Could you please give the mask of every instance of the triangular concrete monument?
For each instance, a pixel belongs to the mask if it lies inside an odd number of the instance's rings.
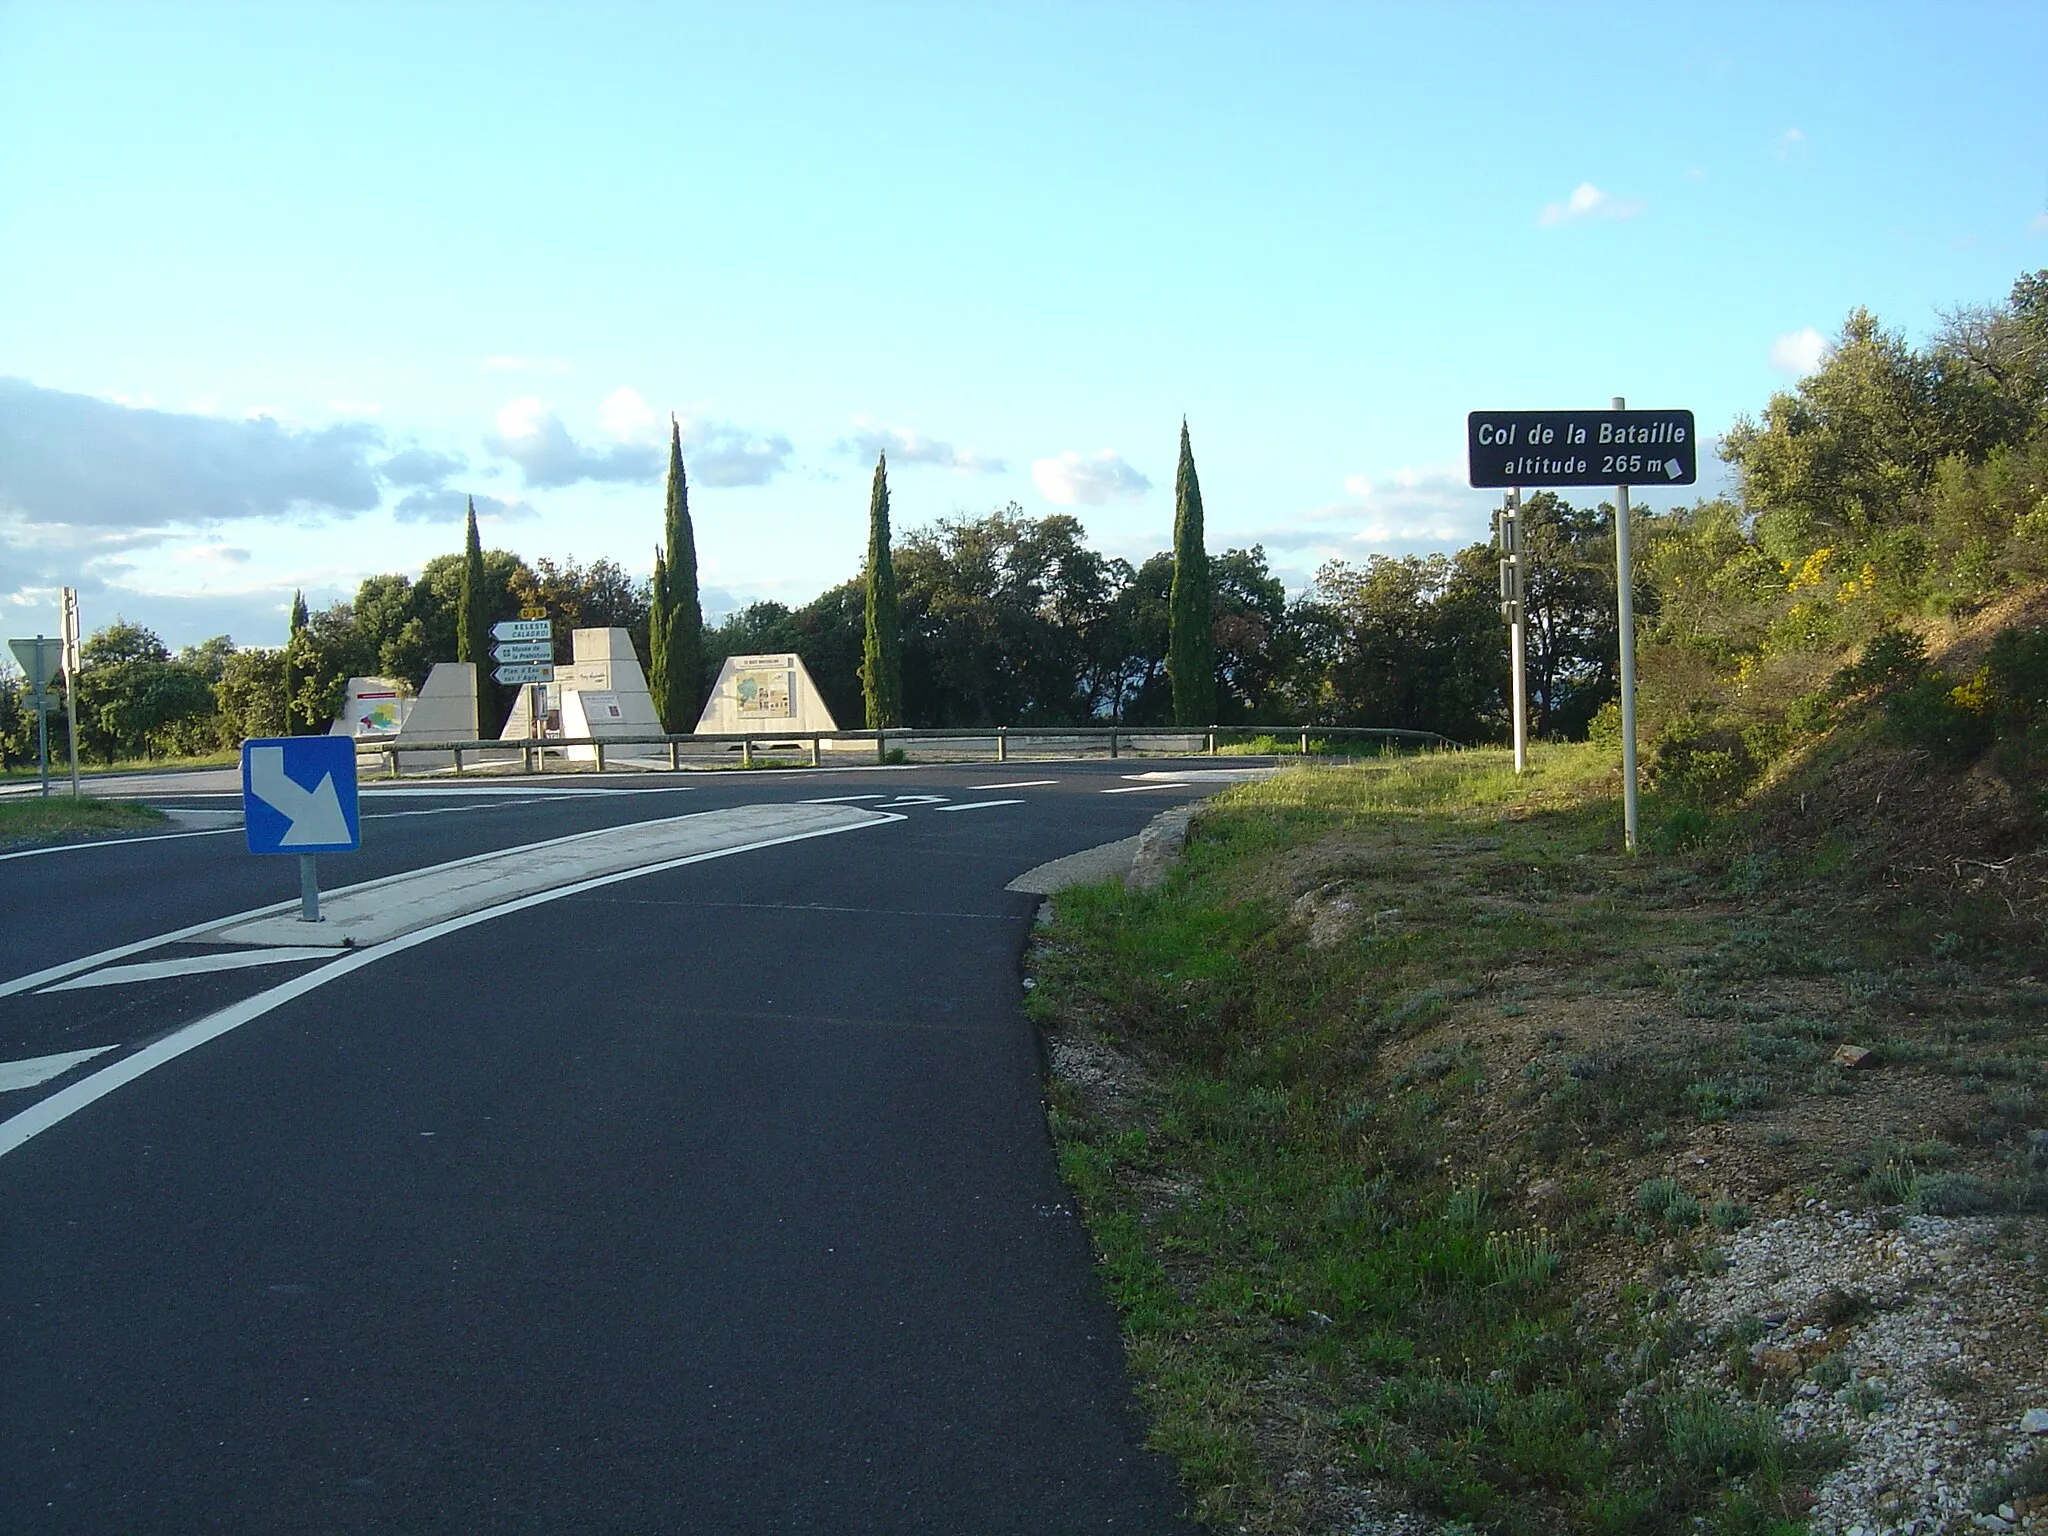
[[[724,663],[695,729],[698,733],[837,732],[838,727],[799,655],[792,653],[731,656]]]

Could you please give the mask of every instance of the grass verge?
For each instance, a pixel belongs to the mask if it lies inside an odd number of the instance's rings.
[[[165,826],[168,818],[154,808],[134,802],[100,800],[53,792],[52,796],[10,796],[0,799],[0,843],[52,839],[83,833],[109,832]]]
[[[2042,1120],[2042,1041],[2025,1024],[2043,1000],[2023,954],[1979,947],[1949,926],[1930,948],[1907,919],[1847,901],[1823,865],[1724,850],[1623,856],[1613,770],[1597,750],[1551,747],[1518,782],[1504,752],[1306,768],[1228,793],[1198,819],[1183,862],[1157,890],[1094,886],[1063,893],[1033,955],[1032,1007],[1054,1062],[1051,1120],[1063,1170],[1089,1223],[1159,1447],[1176,1455],[1199,1516],[1227,1528],[1274,1532],[1352,1529],[1361,1509],[1410,1507],[1497,1532],[1794,1531],[1833,1453],[1827,1443],[1780,1440],[1768,1381],[1704,1392],[1667,1370],[1684,1341],[1660,1283],[1705,1261],[1714,1235],[1819,1189],[1850,1195],[1871,1178],[1871,1147],[1940,1143],[2011,1209],[2043,1193],[2001,1176],[2015,1139]],[[1849,1075],[1828,1062],[1853,1037],[1888,1065]],[[1984,1082],[2010,1084],[1987,1126]]]

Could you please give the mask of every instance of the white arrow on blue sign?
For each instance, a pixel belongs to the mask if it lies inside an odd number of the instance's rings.
[[[543,640],[552,637],[552,621],[544,620],[505,620],[492,625],[492,639],[500,641]]]
[[[355,850],[361,843],[354,740],[347,736],[321,736],[246,740],[242,755],[245,832],[251,854],[305,854]]]

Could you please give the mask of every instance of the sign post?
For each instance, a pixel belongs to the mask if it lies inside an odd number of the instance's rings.
[[[48,686],[62,667],[62,645],[58,640],[38,635],[32,639],[12,639],[7,644],[25,673],[28,686],[24,702],[37,713],[41,797],[49,796],[48,714],[56,705]]]
[[[1623,397],[1614,397],[1609,411],[1475,411],[1468,414],[1468,477],[1472,486],[1511,489],[1511,504],[1518,504],[1521,486],[1616,488],[1616,545],[1625,846],[1634,852],[1639,836],[1635,700],[1634,633],[1629,488],[1633,485],[1689,485],[1697,482],[1697,434],[1693,414],[1686,410],[1628,410]],[[1522,689],[1522,660],[1515,656],[1515,687]],[[1504,561],[1504,603],[1508,578]],[[1521,759],[1518,728],[1517,768]]]
[[[1632,585],[1631,516],[1628,482],[1617,481],[1615,521],[1620,687],[1620,707],[1622,731],[1625,848],[1635,852],[1639,835],[1635,693],[1635,640]],[[1624,397],[1613,397],[1613,408],[1617,413],[1625,411]]]
[[[297,854],[300,860],[301,922],[321,922],[315,854],[356,850],[361,841],[354,738],[341,736],[250,739],[243,744],[242,764],[245,834],[251,854]]]
[[[1511,713],[1515,772],[1518,776],[1526,770],[1527,712],[1525,620],[1525,568],[1522,562],[1522,538],[1520,492],[1511,488],[1501,511],[1496,516],[1501,562],[1502,611],[1509,625],[1511,676]]]
[[[78,752],[76,693],[80,659],[80,630],[78,596],[76,589],[65,586],[62,590],[63,609],[62,620],[62,638],[72,798],[77,799],[80,795]]]

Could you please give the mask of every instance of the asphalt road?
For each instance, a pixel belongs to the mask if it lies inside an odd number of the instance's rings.
[[[1002,886],[1031,865],[1135,832],[1156,811],[1204,792],[1125,776],[1176,766],[1152,761],[637,778],[613,794],[365,795],[363,851],[321,861],[329,886],[640,818],[855,794],[903,819],[637,877],[495,918],[385,956],[366,950],[321,986],[322,960],[0,997],[0,1061],[100,1050],[73,1072],[0,1095],[4,1118],[181,1027],[299,977],[313,988],[121,1087],[0,1155],[0,1521],[7,1531],[1161,1532],[1186,1530],[1171,1467],[1145,1450],[1111,1315],[1052,1161],[1016,968],[1035,902]],[[294,861],[248,856],[238,830],[0,859],[0,981],[292,896]]]

